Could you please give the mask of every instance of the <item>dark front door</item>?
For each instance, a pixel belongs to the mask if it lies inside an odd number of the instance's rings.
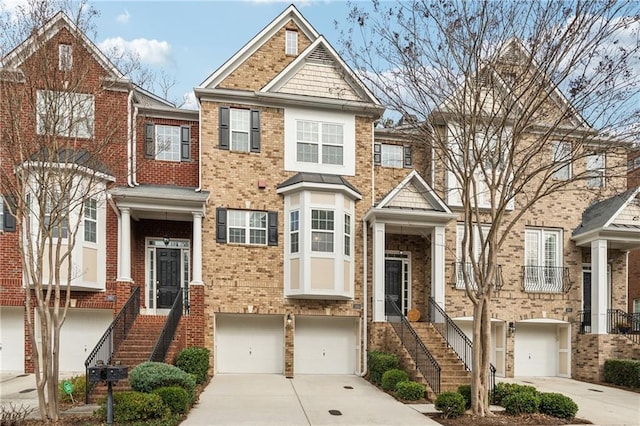
[[[165,309],[171,308],[176,297],[180,289],[180,249],[166,249],[156,248],[157,269],[157,274],[156,293],[157,291],[156,308]]]
[[[591,278],[591,271],[583,271],[583,318],[581,326],[583,333],[591,331],[591,289],[592,285]]]
[[[385,297],[386,295],[385,312],[386,315],[397,315],[391,303],[392,300],[397,305],[400,310],[402,310],[402,260],[393,260],[387,259],[385,262]]]

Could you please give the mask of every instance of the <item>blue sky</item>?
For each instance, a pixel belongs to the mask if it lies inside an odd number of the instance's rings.
[[[100,15],[95,21],[97,33],[96,43],[100,46],[119,46],[137,51],[145,64],[155,70],[162,70],[177,81],[169,96],[172,100],[180,99],[198,85],[291,4],[291,1],[215,1],[204,1],[97,1],[92,4],[100,11]],[[336,50],[341,50],[338,42],[339,34],[333,22],[337,20],[344,29],[349,8],[345,1],[313,1],[293,2],[315,29],[326,37]]]

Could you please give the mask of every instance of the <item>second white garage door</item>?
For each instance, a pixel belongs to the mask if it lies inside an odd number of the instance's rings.
[[[24,308],[20,307],[0,307],[0,370],[4,372],[7,371],[24,372],[24,327],[23,314]]]
[[[358,348],[357,335],[357,318],[321,317],[305,317],[297,316],[295,322],[294,361],[294,373],[299,374],[356,374]]]
[[[216,319],[216,352],[215,356],[216,372],[221,373],[265,373],[282,374],[284,370],[284,321],[283,316],[257,315],[231,315],[217,314]]]
[[[569,325],[565,323],[517,322],[514,346],[514,376],[570,376],[570,338]]]

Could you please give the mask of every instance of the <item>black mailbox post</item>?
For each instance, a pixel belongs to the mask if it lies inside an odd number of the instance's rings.
[[[127,379],[128,375],[128,370],[126,366],[100,364],[93,367],[89,367],[88,372],[88,380],[92,382],[106,381],[108,386],[107,399],[107,423],[109,426],[113,425],[113,404],[112,383],[116,382],[122,379]]]

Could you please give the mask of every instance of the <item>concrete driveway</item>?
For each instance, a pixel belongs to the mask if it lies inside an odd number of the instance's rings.
[[[499,382],[517,383],[534,386],[541,392],[554,392],[563,394],[573,399],[579,408],[576,417],[588,420],[598,426],[613,425],[619,426],[624,425],[635,426],[640,425],[640,394],[615,388],[565,378],[553,377],[520,377],[516,378],[497,378]]]
[[[358,376],[297,375],[293,380],[280,375],[229,375],[217,374],[200,396],[199,403],[192,409],[183,425],[398,425],[438,425],[434,421],[407,405],[401,403]]]

